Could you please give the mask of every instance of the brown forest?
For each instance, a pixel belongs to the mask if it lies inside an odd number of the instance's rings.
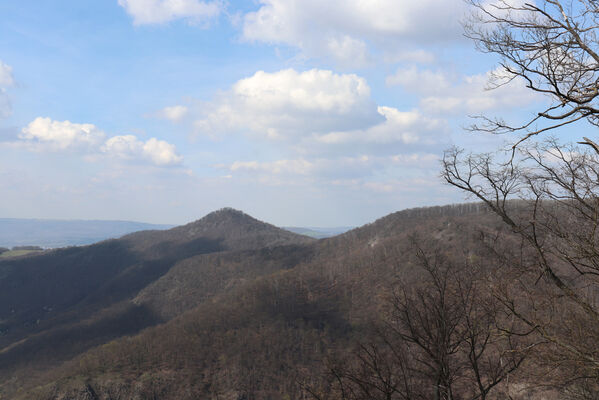
[[[401,211],[342,235],[317,241],[286,232],[231,209],[217,211],[194,223],[168,231],[141,233],[83,248],[59,250],[49,254],[0,261],[0,284],[3,288],[2,345],[0,352],[0,397],[8,399],[313,399],[464,399],[572,397],[593,388],[584,364],[564,365],[563,371],[555,368],[556,346],[513,314],[511,299],[555,328],[568,330],[572,338],[593,345],[593,337],[580,331],[585,320],[558,310],[570,305],[554,295],[549,284],[527,282],[522,263],[535,258],[531,248],[482,203]],[[527,202],[510,202],[510,211],[524,213],[530,206]],[[25,289],[36,295],[10,300]],[[40,278],[42,268],[54,269]]]

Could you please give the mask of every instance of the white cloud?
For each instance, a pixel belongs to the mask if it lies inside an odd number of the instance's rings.
[[[502,110],[518,108],[529,104],[539,97],[525,87],[524,81],[515,78],[511,82],[501,68],[486,73],[455,78],[441,71],[422,70],[415,67],[397,69],[395,74],[387,78],[387,85],[400,85],[405,89],[420,96],[420,106],[425,111],[436,114],[440,113],[455,114],[476,114],[491,110]],[[495,84],[502,84],[493,90],[488,89]]]
[[[180,19],[186,19],[195,23],[203,23],[219,15],[223,6],[220,1],[207,2],[196,0],[118,0],[118,4],[125,9],[127,13],[133,17],[133,21],[135,25],[153,24],[161,24]]]
[[[319,111],[346,113],[352,110],[361,99],[368,98],[370,94],[370,90],[365,80],[353,74],[341,75],[335,74],[331,71],[315,69],[300,73],[292,69],[289,69],[274,73],[257,72],[254,76],[240,81],[235,84],[233,90],[236,95],[247,100],[255,108],[269,110],[288,107],[300,110],[321,112]]]
[[[353,74],[336,74],[331,71],[315,69],[303,72],[288,69],[272,73],[260,71],[248,78],[238,81],[231,90],[221,95],[212,103],[202,104],[195,125],[200,133],[215,137],[227,133],[242,132],[269,139],[292,139],[311,134],[369,126],[383,119],[377,111],[376,106],[370,97],[370,89],[365,80]]]
[[[422,144],[427,145],[443,142],[444,135],[448,130],[445,121],[424,116],[419,111],[415,110],[403,112],[391,107],[380,106],[377,111],[386,119],[382,123],[363,129],[331,132],[314,137],[316,141],[324,144],[363,143],[376,143],[380,144],[399,143],[406,145]]]
[[[182,157],[176,153],[176,147],[168,142],[156,139],[157,138],[152,138],[144,143],[143,150],[143,155],[149,158],[155,165],[171,165],[180,163],[182,161]]]
[[[212,102],[203,102],[189,106],[185,120],[192,123],[195,134],[218,140],[233,136],[242,136],[250,142],[262,147],[266,141],[269,148],[306,157],[354,156],[363,152],[378,155],[389,155],[398,152],[406,153],[418,151],[439,151],[448,144],[449,127],[447,121],[428,116],[416,109],[403,111],[393,107],[379,106],[372,100],[370,89],[365,79],[354,74],[336,74],[331,71],[314,69],[302,72],[291,69],[270,73],[260,71],[235,83],[230,90],[219,93]],[[176,109],[183,106],[172,106],[163,110]]]
[[[143,143],[136,136],[132,135],[123,135],[119,136],[114,136],[107,140],[101,148],[102,151],[111,155],[123,158],[129,158],[133,155],[138,154],[143,152]]]
[[[98,146],[103,140],[106,134],[92,124],[84,124],[72,123],[69,121],[54,121],[49,118],[38,117],[24,128],[19,135],[19,138],[29,145],[36,147],[38,149],[63,150],[86,147],[87,148]]]
[[[133,135],[114,136],[107,139],[105,133],[92,124],[81,124],[68,121],[55,121],[49,118],[38,117],[24,128],[18,136],[19,140],[15,145],[36,151],[81,151],[88,155],[88,159],[96,159],[101,154],[124,159],[148,161],[158,166],[165,166],[177,164],[182,161],[182,157],[177,154],[175,146],[167,142],[153,138],[143,142]]]
[[[342,36],[333,36],[328,38],[324,44],[327,54],[332,54],[337,61],[338,62],[343,65],[354,66],[367,66],[370,62],[370,56],[368,52],[367,44],[362,40],[353,38],[347,34]]]
[[[12,110],[12,106],[9,98],[7,92],[7,88],[13,87],[15,83],[12,71],[12,67],[4,63],[0,59],[0,118],[5,118],[11,115]]]
[[[285,44],[298,48],[306,55],[312,57],[326,57],[330,56],[344,64],[361,65],[368,59],[368,44],[384,52],[395,54],[405,52],[414,54],[414,46],[456,40],[461,40],[461,28],[458,22],[464,13],[465,5],[461,0],[426,0],[403,2],[395,0],[329,0],[325,2],[318,0],[260,0],[261,7],[257,11],[248,13],[244,16],[243,31],[243,38],[250,41],[257,41],[275,44]]]
[[[176,105],[174,106],[166,107],[158,112],[158,117],[167,119],[173,122],[178,122],[182,120],[186,116],[188,112],[188,107],[181,105]]]
[[[125,159],[146,159],[159,166],[164,166],[177,164],[182,161],[182,157],[177,154],[175,146],[164,141],[152,138],[145,142],[141,141],[136,137],[132,135],[122,135],[109,138],[101,148],[102,152],[108,155]]]

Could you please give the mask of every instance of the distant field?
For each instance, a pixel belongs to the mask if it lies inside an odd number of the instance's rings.
[[[7,258],[20,256],[43,251],[41,250],[10,250],[8,251],[0,254],[0,258]]]

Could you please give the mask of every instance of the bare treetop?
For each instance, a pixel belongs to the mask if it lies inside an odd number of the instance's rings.
[[[499,118],[478,116],[481,122],[472,126],[472,130],[496,133],[518,133],[522,134],[513,147],[535,135],[582,120],[599,127],[599,44],[597,34],[599,27],[599,3],[593,0],[547,0],[537,1],[499,0],[492,2],[480,0],[468,0],[476,10],[465,24],[466,35],[474,40],[480,51],[499,55],[505,74],[496,77],[490,86],[500,86],[514,79],[523,79],[527,87],[549,98],[549,104],[521,124],[511,125]],[[590,140],[581,143],[592,145]]]

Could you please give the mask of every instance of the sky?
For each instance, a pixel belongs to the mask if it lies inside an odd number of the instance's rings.
[[[60,0],[52,1],[0,1],[0,218],[116,219],[173,224],[187,223],[221,207],[234,207],[264,221],[284,226],[358,226],[404,208],[448,204],[467,200],[462,193],[444,184],[439,176],[443,151],[454,145],[475,151],[492,151],[499,143],[497,138],[464,131],[472,115],[501,115],[516,118],[542,102],[517,80],[497,90],[487,91],[490,74],[497,71],[498,58],[476,52],[473,43],[464,37],[461,23],[470,11],[463,0],[229,0]]]

